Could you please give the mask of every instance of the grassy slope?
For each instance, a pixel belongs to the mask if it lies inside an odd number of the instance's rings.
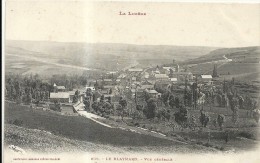
[[[111,129],[100,125],[90,120],[83,117],[77,116],[64,116],[57,114],[53,114],[49,112],[45,111],[38,110],[34,110],[25,106],[19,106],[15,104],[10,103],[6,103],[5,117],[7,122],[14,119],[20,120],[23,122],[22,126],[24,127],[43,130],[49,131],[55,134],[64,136],[68,138],[88,141],[93,142],[106,144],[121,145],[141,146],[144,145],[171,145],[176,144],[166,140],[156,138],[151,136],[147,136],[121,130],[115,129]]]
[[[227,58],[235,60],[239,59],[241,61],[251,62],[256,60],[259,61],[260,55],[260,47],[242,47],[238,48],[222,48],[211,51],[209,54],[199,57],[195,59],[185,61],[184,63],[189,64],[197,64],[205,62],[209,62],[217,60],[221,60],[225,59],[223,58],[224,54]]]
[[[9,103],[5,102],[5,146],[12,144],[23,148],[27,151],[44,152],[62,152],[71,151],[94,152],[110,151],[118,153],[133,152],[164,152],[168,153],[175,152],[185,152],[194,153],[216,151],[212,149],[208,149],[202,146],[177,143],[166,139],[162,139],[148,135],[143,135],[131,132],[113,128],[114,129],[107,128],[83,117],[77,116],[65,116],[55,112],[37,110],[33,110],[26,106],[19,106],[13,103]],[[23,122],[19,127],[9,123],[15,120],[19,120]],[[45,131],[52,133],[50,134],[43,131]]]

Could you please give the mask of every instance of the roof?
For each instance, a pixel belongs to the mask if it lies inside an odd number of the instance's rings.
[[[212,79],[212,75],[201,75],[201,78],[204,79]]]
[[[135,89],[131,89],[131,93],[132,91],[133,93],[137,91]]]
[[[116,79],[117,83],[118,82],[122,81],[120,79]]]
[[[132,80],[136,80],[136,77],[132,77]]]
[[[142,84],[141,89],[151,89],[155,87],[152,85],[143,85]]]
[[[155,78],[170,78],[165,74],[155,74]]]
[[[168,70],[172,68],[170,67],[163,67],[163,69],[164,69]]]
[[[174,72],[174,74],[183,75],[192,75],[192,73],[190,72]]]
[[[103,87],[105,88],[104,89],[112,88],[116,87],[111,85],[107,85]]]
[[[148,93],[152,94],[156,94],[159,93],[155,90],[148,90]]]
[[[56,93],[52,92],[50,94],[50,98],[69,98],[70,94],[69,92],[60,92]]]
[[[91,87],[90,85],[90,87],[86,86],[85,89],[87,90],[88,89],[95,90],[95,87]]]
[[[57,89],[65,89],[65,86],[57,86]]]
[[[115,95],[109,94],[105,94],[104,96],[105,98],[108,97],[113,97]]]
[[[142,72],[144,70],[140,68],[131,68],[133,69],[128,69],[128,71],[133,72]]]
[[[111,81],[112,83],[112,79],[104,79],[104,81]]]
[[[143,85],[154,85],[152,83],[146,80],[140,83]]]
[[[118,72],[116,71],[109,71],[111,72],[107,72],[107,74],[114,74]]]
[[[124,74],[120,74],[117,78],[121,79],[119,78],[124,78],[128,75]]]
[[[75,91],[69,91],[69,93],[68,91],[69,95],[75,95]]]
[[[171,81],[177,81],[177,78],[170,78]]]

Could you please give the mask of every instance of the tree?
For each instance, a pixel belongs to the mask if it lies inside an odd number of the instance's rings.
[[[90,101],[88,97],[86,97],[83,102],[85,106],[85,110],[89,111],[90,109]],[[74,100],[74,99],[73,97],[73,102]],[[73,96],[75,97],[77,96]]]
[[[91,104],[93,105],[91,105],[94,111],[97,112],[100,110],[99,107],[99,103],[96,101]]]
[[[148,119],[151,119],[155,117],[157,108],[157,104],[156,99],[152,98],[150,98],[147,102],[147,109],[145,113],[145,114]]]
[[[78,102],[79,96],[79,92],[80,91],[76,90],[74,95],[73,98],[73,103],[74,103]]]
[[[123,120],[123,119],[127,114],[126,108],[125,110],[124,108],[120,103],[117,107],[118,112],[119,110],[119,115],[121,116],[122,122]]]
[[[243,106],[244,102],[244,98],[241,96],[238,97],[239,101],[239,109],[243,109],[244,107]]]
[[[169,101],[170,93],[171,92],[167,91],[163,93],[162,96],[162,100],[166,107],[169,106]]]
[[[188,111],[186,107],[182,105],[180,108],[180,110],[178,112],[174,113],[175,120],[177,124],[178,124],[184,128],[185,128],[189,125],[187,124],[188,120]]]
[[[225,120],[225,116],[223,114],[219,114],[217,118],[217,122],[221,130],[223,129],[223,125]]]
[[[127,105],[127,101],[122,97],[120,97],[119,104],[125,109]]]
[[[196,119],[194,115],[192,115],[189,119],[189,126],[192,130],[196,130],[194,129],[198,126],[197,125]]]
[[[217,68],[216,64],[215,63],[213,70],[212,78],[213,76],[213,78],[218,77]]]
[[[169,78],[173,78],[174,74],[174,72],[172,68],[170,68]]]
[[[239,113],[238,115],[239,102],[238,98],[234,97],[233,97],[230,102],[230,107],[233,112],[232,116],[232,120],[235,124],[238,120]]]
[[[260,111],[258,110],[254,110],[253,113],[253,117],[257,124],[259,122],[260,116]]]
[[[113,92],[111,88],[110,87],[109,94],[112,94]]]
[[[221,107],[223,103],[222,102],[222,95],[221,94],[217,94],[216,98],[217,100],[218,106]]]
[[[174,101],[175,104],[173,104],[177,107],[175,108],[180,108],[181,104],[180,106],[180,100],[178,96],[177,95],[174,99],[175,103]]]
[[[207,127],[208,122],[210,121],[210,117],[209,117],[208,113],[201,110],[200,112],[201,114],[199,118],[200,120],[201,125],[202,123],[202,127]]]
[[[173,109],[175,105],[175,99],[173,95],[170,95],[169,98],[169,104],[171,107]]]

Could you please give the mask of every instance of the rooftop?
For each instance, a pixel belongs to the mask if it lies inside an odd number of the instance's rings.
[[[70,94],[69,92],[60,92],[56,93],[52,92],[50,94],[50,98],[69,98]]]
[[[104,81],[108,82],[112,82],[112,79],[104,79]]]
[[[171,81],[177,81],[177,78],[170,78]]]
[[[65,86],[57,86],[57,89],[65,89]]]
[[[201,75],[201,78],[204,79],[212,79],[212,75]]]
[[[170,78],[165,74],[155,74],[155,78]]]
[[[155,90],[148,90],[148,93],[152,94],[156,94],[159,93]]]

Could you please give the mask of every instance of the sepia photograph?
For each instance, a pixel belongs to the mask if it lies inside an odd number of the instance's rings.
[[[220,162],[235,163],[239,162],[256,163],[260,161],[259,151],[260,115],[260,2],[248,3],[200,2],[138,1],[132,2],[126,1],[40,0],[5,0],[4,5],[4,31],[2,57],[2,112],[3,162],[8,163],[43,162],[75,162],[98,163],[126,162],[137,163],[155,163]]]

